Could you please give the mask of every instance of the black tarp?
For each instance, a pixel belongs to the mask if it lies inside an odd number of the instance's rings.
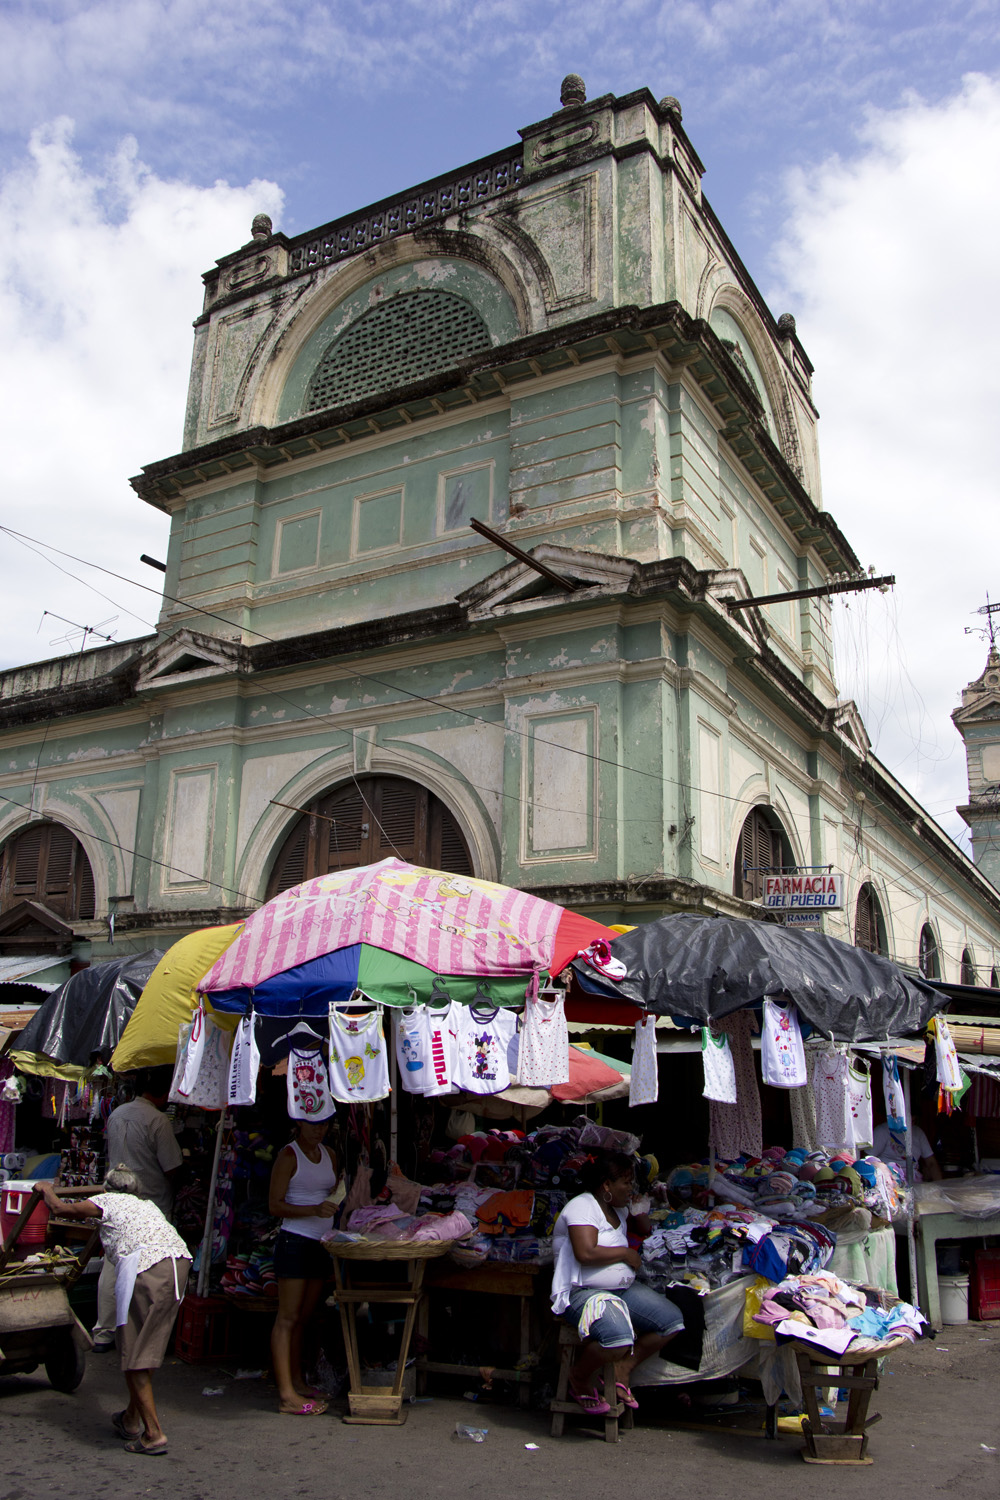
[[[139,954],[95,964],[74,974],[42,1004],[18,1037],[16,1051],[42,1054],[61,1064],[90,1067],[97,1052],[107,1060],[118,1043],[143,989],[163,953],[155,948]]]
[[[771,995],[789,994],[803,1018],[822,1033],[842,1042],[875,1041],[921,1033],[930,1017],[947,1006],[949,998],[921,980],[908,975],[890,961],[823,934],[747,919],[675,914],[639,926],[612,941],[611,954],[626,965],[628,975],[618,982],[599,977],[602,988],[645,1006],[651,1013],[684,1016],[703,1025]],[[599,976],[578,958],[573,965],[589,983]]]

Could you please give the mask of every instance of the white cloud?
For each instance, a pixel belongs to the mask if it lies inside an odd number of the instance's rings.
[[[1000,302],[996,295],[996,248],[1000,238],[1000,82],[972,74],[953,98],[933,108],[914,96],[896,110],[870,113],[855,158],[831,159],[791,180],[791,214],[777,256],[783,284],[772,303],[796,311],[799,333],[816,366],[815,397],[820,409],[824,499],[864,561],[898,576],[893,600],[862,596],[841,614],[841,690],[858,698],[879,754],[954,836],[961,837],[965,826],[952,810],[967,797],[962,744],[948,719],[962,687],[983,670],[986,647],[963,631],[988,592],[1000,598],[997,474],[1000,397]]]
[[[87,172],[73,151],[71,122],[62,119],[33,135],[28,158],[0,183],[0,347],[4,349],[0,393],[7,434],[2,510],[4,523],[155,586],[159,576],[137,563],[140,551],[163,557],[168,520],[138,500],[126,481],[141,465],[179,450],[192,338],[191,323],[201,307],[201,272],[247,239],[254,212],[280,213],[282,196],[275,184],[257,181],[235,188],[221,182],[206,188],[162,180],[142,166],[132,141],[125,141],[102,173]],[[63,653],[49,644],[64,628],[39,621],[44,608],[85,625],[115,613],[119,601],[147,621],[156,621],[156,598],[89,572],[84,575],[117,601],[110,605],[0,534],[4,586],[0,594],[0,662],[10,665]],[[116,628],[122,636],[145,633],[147,627],[124,612]]]

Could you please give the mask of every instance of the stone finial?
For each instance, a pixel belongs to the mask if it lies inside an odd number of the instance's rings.
[[[779,318],[777,324],[779,335],[784,338],[792,337],[796,332],[796,321],[794,316],[789,313],[783,313]]]
[[[252,226],[252,239],[262,241],[270,239],[273,227],[271,218],[265,214],[259,214],[253,217]]]
[[[666,96],[659,101],[659,107],[664,111],[675,116],[678,123],[682,121],[682,109],[679,100],[673,96]]]
[[[586,100],[586,89],[584,81],[580,75],[570,73],[563,79],[560,90],[560,102],[563,107],[583,104]]]

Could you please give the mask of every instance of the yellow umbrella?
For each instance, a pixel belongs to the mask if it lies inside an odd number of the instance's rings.
[[[181,939],[171,947],[157,965],[143,991],[111,1060],[112,1070],[119,1072],[174,1063],[176,1059],[179,1027],[190,1020],[197,1003],[197,984],[241,931],[243,923],[200,930]],[[235,1030],[240,1016],[212,1011],[213,1017],[223,1029]]]

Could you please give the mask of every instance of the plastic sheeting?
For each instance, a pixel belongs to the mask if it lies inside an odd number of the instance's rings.
[[[919,1217],[937,1214],[953,1214],[970,1220],[1000,1217],[1000,1174],[983,1174],[964,1178],[948,1178],[938,1181],[927,1181],[916,1184],[914,1188],[915,1209]]]
[[[947,996],[909,976],[890,961],[825,935],[755,920],[676,914],[642,925],[614,939],[610,952],[627,966],[627,977],[617,982],[600,977],[600,987],[657,1013],[682,1016],[704,1026],[770,995],[789,994],[804,1019],[823,1034],[841,1042],[860,1042],[921,1033],[930,1018],[948,1004]],[[597,976],[578,959],[573,966],[592,989]]]
[[[700,1298],[704,1321],[701,1360],[696,1371],[655,1355],[633,1370],[631,1385],[639,1387],[686,1384],[696,1381],[720,1378],[731,1374],[756,1356],[759,1341],[743,1336],[744,1308],[747,1288],[756,1280],[754,1276],[742,1276],[706,1294]],[[670,1298],[669,1289],[663,1294]]]
[[[96,964],[73,975],[43,1003],[19,1036],[17,1049],[10,1054],[16,1066],[24,1072],[44,1072],[46,1068],[34,1064],[34,1058],[48,1059],[60,1065],[89,1069],[99,1052],[106,1060],[114,1051],[137,1004],[140,995],[163,952],[155,949],[136,955]]]

